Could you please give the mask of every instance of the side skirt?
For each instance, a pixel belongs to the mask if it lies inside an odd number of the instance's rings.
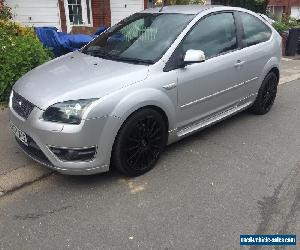
[[[254,102],[252,100],[239,105],[238,104],[218,113],[213,115],[206,119],[195,122],[194,123],[187,126],[178,130],[177,133],[178,139],[181,139],[186,136],[210,126],[231,116],[244,110],[251,106]]]

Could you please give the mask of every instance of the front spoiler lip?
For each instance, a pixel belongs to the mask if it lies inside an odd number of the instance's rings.
[[[51,169],[59,172],[63,174],[74,175],[89,175],[97,173],[107,172],[109,170],[109,166],[108,165],[104,165],[90,168],[82,169],[75,170],[75,169],[62,168],[54,166],[53,164],[44,162],[38,159],[27,152],[20,146],[18,144],[18,146],[22,151],[25,155],[34,161],[42,165]]]

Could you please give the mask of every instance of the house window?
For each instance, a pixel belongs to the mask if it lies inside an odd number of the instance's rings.
[[[91,24],[91,9],[90,0],[86,0],[87,14],[87,20],[88,24]]]
[[[71,26],[72,25],[74,25],[83,24],[82,15],[82,11],[81,0],[68,0],[69,18]]]
[[[67,0],[67,7],[68,11],[69,23],[71,26],[80,25],[90,25],[91,23],[91,5],[90,1],[92,0]]]

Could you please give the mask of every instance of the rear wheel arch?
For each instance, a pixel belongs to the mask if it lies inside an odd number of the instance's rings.
[[[255,100],[253,104],[250,108],[250,111],[255,114],[259,115],[263,115],[269,112],[273,104],[276,97],[277,92],[277,88],[279,79],[278,78],[279,72],[275,70],[270,70],[265,77],[259,89]]]
[[[272,72],[275,73],[278,80],[279,81],[280,76],[280,72],[278,68],[279,67],[273,67],[268,73],[267,75]]]
[[[274,72],[278,78],[279,80],[280,74],[280,58],[274,56],[269,59],[264,66],[259,77],[259,80],[260,84],[262,83],[265,78],[270,72]],[[260,86],[261,85],[257,86],[260,87]]]

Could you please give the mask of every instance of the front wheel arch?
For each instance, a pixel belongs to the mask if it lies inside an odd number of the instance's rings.
[[[124,96],[115,106],[113,110],[111,111],[110,115],[117,117],[123,122],[135,112],[141,109],[146,108],[151,108],[157,111],[161,114],[164,119],[165,123],[167,126],[168,131],[172,131],[176,129],[177,121],[177,101],[175,104],[175,100],[172,100],[170,96],[158,89],[150,88],[136,91]]]
[[[124,174],[128,176],[138,176],[150,170],[154,167],[168,140],[168,122],[167,117],[163,110],[158,107],[149,105],[143,107],[136,110],[128,116],[126,120],[122,123],[116,136],[113,145],[111,155],[111,166],[113,166]],[[145,115],[150,112],[154,113],[154,117],[158,117],[157,122],[162,125],[161,127],[163,132],[161,139],[161,148],[158,154],[157,158],[153,157],[154,163],[150,165],[144,170],[135,170],[128,168],[129,163],[125,163],[122,159],[124,159],[124,154],[127,154],[125,149],[129,147],[123,145],[126,145],[128,140],[126,136],[132,132],[129,131],[136,131],[136,129],[132,130],[132,125],[137,121],[143,121],[144,117],[147,119],[150,119]],[[141,141],[144,137],[144,135],[148,136],[149,141],[151,141],[153,137],[150,129],[144,131]],[[151,151],[151,148],[147,149]],[[147,122],[144,123],[147,124]]]
[[[126,117],[120,126],[114,139],[113,145],[115,145],[115,143],[117,136],[118,136],[121,129],[128,119],[136,113],[144,109],[151,109],[157,111],[162,117],[164,121],[165,125],[165,126],[168,132],[169,126],[169,120],[167,116],[167,115],[163,109],[157,106],[153,105],[147,105],[142,107],[141,107],[135,110]],[[168,139],[168,135],[167,133],[167,137]]]

